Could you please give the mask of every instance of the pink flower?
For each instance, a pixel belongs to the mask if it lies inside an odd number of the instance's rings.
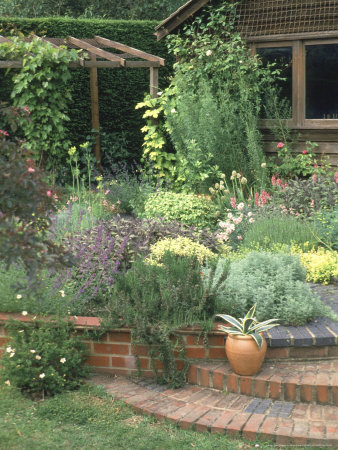
[[[337,184],[338,182],[338,171],[336,171],[334,175],[334,179]]]
[[[244,203],[242,202],[238,204],[237,208],[238,210],[242,210],[244,207]]]
[[[234,208],[235,210],[236,206],[236,201],[235,197],[231,197],[230,201],[232,208]]]
[[[9,137],[9,133],[8,132],[4,130],[0,130],[0,134],[1,134],[5,136]]]
[[[317,174],[313,174],[312,178],[313,182],[316,182],[317,180]]]
[[[304,153],[304,155],[308,153],[307,150],[303,150],[302,153],[303,155]]]
[[[237,236],[238,241],[239,240],[242,240],[243,239],[241,235]]]
[[[109,194],[110,190],[106,190],[105,193],[105,195]]]
[[[30,113],[30,109],[26,106],[23,107],[23,108],[25,112],[29,115]]]
[[[274,186],[276,183],[276,178],[274,174],[271,178],[271,184]]]
[[[284,147],[284,143],[283,142],[279,142],[277,145],[277,148],[283,148]]]
[[[30,173],[34,173],[35,171],[36,170],[32,167],[29,167],[27,171]]]
[[[316,164],[315,163],[313,167],[315,168],[318,168],[318,165]]]
[[[47,196],[50,197],[52,196],[52,191],[50,190],[49,189],[46,193]]]

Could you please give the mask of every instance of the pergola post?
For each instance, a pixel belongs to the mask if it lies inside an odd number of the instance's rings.
[[[100,140],[100,133],[99,110],[99,106],[98,83],[98,78],[97,67],[90,67],[90,84],[91,106],[91,110],[92,130],[94,130],[96,143],[95,142],[94,152],[97,163],[98,168],[101,169],[101,163]],[[89,56],[92,61],[96,61],[96,56],[89,52]]]
[[[158,67],[150,67],[150,93],[153,99],[158,97],[158,89],[159,75],[159,71]]]

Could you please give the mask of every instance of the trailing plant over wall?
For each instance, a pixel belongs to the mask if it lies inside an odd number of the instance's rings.
[[[118,326],[124,325],[132,329],[132,343],[147,345],[152,361],[152,368],[158,379],[174,387],[179,387],[184,384],[188,366],[188,362],[185,356],[184,344],[176,328],[191,325],[199,325],[206,331],[212,327],[212,318],[216,311],[213,296],[204,291],[201,280],[201,270],[200,265],[194,257],[178,257],[168,251],[163,258],[161,266],[145,264],[142,259],[137,260],[129,271],[123,276],[118,276],[110,295],[107,309],[104,313],[103,324]],[[163,374],[159,375],[156,359],[162,362],[163,368]],[[176,365],[180,364],[180,371]],[[175,352],[176,358],[180,361],[175,361]]]
[[[52,169],[61,164],[61,157],[65,150],[70,144],[64,124],[69,118],[66,113],[67,103],[71,98],[67,85],[71,77],[67,64],[78,59],[77,51],[64,48],[55,48],[49,43],[34,36],[30,42],[26,42],[23,37],[13,36],[9,42],[5,42],[0,45],[0,56],[5,59],[16,60],[22,60],[22,69],[13,75],[14,86],[11,95],[15,106],[24,107],[30,112],[29,118],[22,116],[19,121],[25,137],[27,149],[31,150],[33,159],[48,169]]]

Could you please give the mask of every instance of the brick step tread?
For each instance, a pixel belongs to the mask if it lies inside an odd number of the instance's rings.
[[[216,389],[223,391],[276,400],[298,402],[338,405],[338,359],[306,361],[271,362],[265,361],[260,371],[255,376],[241,376],[234,373],[228,362],[197,362],[190,365],[188,376],[188,383]]]
[[[262,399],[234,393],[225,393],[214,389],[198,386],[186,385],[179,389],[171,389],[166,386],[157,385],[151,380],[134,379],[118,376],[101,375],[97,374],[91,378],[90,383],[102,385],[108,393],[132,406],[136,411],[151,415],[160,420],[165,419],[185,429],[191,429],[202,432],[220,433],[236,436],[241,436],[250,440],[273,440],[279,445],[317,445],[338,447],[338,407],[334,406],[276,401],[271,399]]]

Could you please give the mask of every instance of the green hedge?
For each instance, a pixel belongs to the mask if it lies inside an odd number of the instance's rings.
[[[173,62],[173,58],[169,57],[164,43],[156,41],[154,34],[155,21],[116,21],[112,20],[57,18],[41,18],[33,19],[0,17],[1,34],[8,35],[13,28],[20,31],[26,35],[33,31],[38,35],[45,35],[49,37],[64,37],[71,35],[77,38],[90,38],[97,35],[119,42],[164,58],[167,66],[160,68],[160,78],[159,85],[161,90],[167,85]],[[141,156],[142,135],[140,129],[144,124],[142,118],[142,111],[135,109],[136,103],[142,100],[145,93],[149,91],[149,69],[98,69],[99,83],[100,125],[105,133],[119,133],[123,131],[127,133],[128,149],[136,160]],[[74,98],[69,108],[69,115],[72,121],[67,125],[73,145],[77,145],[85,141],[91,129],[89,70],[80,68],[72,70],[74,74],[70,86]],[[11,84],[12,72],[6,73],[4,69],[0,81],[0,101],[8,101],[11,90]]]

